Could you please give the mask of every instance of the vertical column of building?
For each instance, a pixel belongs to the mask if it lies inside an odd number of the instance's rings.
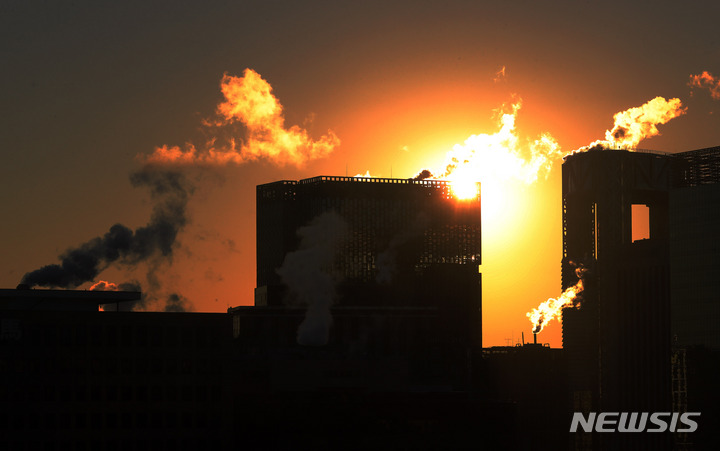
[[[597,240],[599,239],[597,227],[597,204],[591,189],[593,179],[589,160],[581,158],[571,158],[562,166],[563,186],[563,256],[561,273],[563,290],[576,284],[578,280],[576,273],[577,265],[593,265],[597,254]],[[598,410],[599,398],[599,372],[600,358],[598,336],[599,317],[597,293],[588,286],[582,296],[582,307],[565,309],[563,313],[563,346],[568,362],[569,403],[572,411],[587,414]],[[592,434],[579,433],[572,437],[576,449],[592,449]]]

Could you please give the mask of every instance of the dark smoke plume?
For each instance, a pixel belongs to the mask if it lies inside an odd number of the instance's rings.
[[[424,180],[433,177],[433,175],[430,170],[424,169],[414,177],[413,176],[413,180]]]
[[[182,295],[175,293],[173,293],[168,296],[164,310],[166,312],[187,312],[192,310],[192,307],[190,301]]]
[[[156,255],[166,260],[171,259],[178,232],[187,224],[186,208],[188,200],[194,189],[193,185],[181,172],[149,167],[144,169],[131,175],[130,180],[134,187],[149,187],[154,204],[150,222],[134,231],[121,224],[115,224],[102,236],[91,239],[76,248],[70,249],[61,255],[59,264],[51,264],[25,274],[20,283],[31,286],[74,288],[86,282],[94,280],[104,269],[115,263],[134,265]]]

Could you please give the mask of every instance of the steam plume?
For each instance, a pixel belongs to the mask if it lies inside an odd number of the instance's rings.
[[[505,81],[506,77],[506,67],[502,65],[502,68],[496,72],[495,76],[492,80],[496,83],[503,81]]]
[[[605,140],[596,141],[586,146],[576,150],[572,153],[588,150],[597,147],[623,148],[630,149],[634,148],[644,139],[659,135],[657,125],[664,124],[673,119],[686,113],[687,108],[683,108],[682,103],[679,98],[666,99],[662,97],[657,97],[638,107],[634,107],[614,115],[614,127],[610,130],[606,130]]]
[[[331,270],[338,246],[347,229],[347,224],[337,213],[329,212],[316,217],[306,226],[299,229],[297,233],[301,240],[298,250],[287,254],[282,266],[277,270],[283,281],[300,302],[308,305],[304,321],[298,327],[297,340],[300,345],[320,346],[327,344],[329,337],[329,329],[332,323],[332,318],[330,310],[335,294],[335,278]]]
[[[549,133],[543,133],[533,141],[521,142],[515,129],[516,116],[521,107],[521,99],[510,106],[510,112],[501,112],[498,122],[499,130],[492,134],[479,134],[468,137],[463,144],[457,144],[447,153],[444,165],[441,169],[432,171],[425,169],[413,178],[419,180],[430,178],[444,179],[451,182],[454,195],[462,199],[477,197],[477,183],[496,183],[511,180],[518,180],[528,184],[535,182],[541,175],[548,176],[554,162],[563,156],[559,145]]]
[[[188,199],[194,188],[184,175],[178,172],[147,167],[129,176],[134,187],[148,187],[155,202],[150,222],[134,231],[121,224],[115,224],[102,236],[94,238],[75,248],[70,249],[60,256],[61,263],[47,265],[23,275],[21,283],[31,286],[73,288],[93,280],[105,269],[112,264],[134,265],[156,255],[165,260],[171,260],[177,235],[187,222],[186,209]]]
[[[692,88],[698,87],[696,88],[706,89],[710,92],[711,98],[716,100],[720,100],[720,78],[715,77],[707,71],[703,71],[700,75],[690,75],[690,82],[687,84]]]
[[[543,133],[533,141],[521,142],[514,127],[518,111],[522,108],[520,100],[511,105],[510,111],[501,113],[498,123],[499,129],[496,133],[472,135],[462,144],[457,144],[446,154],[446,161],[443,168],[431,172],[425,169],[414,178],[420,180],[427,178],[445,179],[451,182],[454,195],[459,198],[474,198],[477,193],[476,182],[496,184],[507,180],[518,180],[527,184],[534,183],[543,175],[547,178],[555,161],[570,154],[588,150],[594,147],[611,147],[634,148],[642,140],[659,134],[657,125],[663,124],[687,112],[678,98],[667,100],[662,97],[657,97],[638,107],[615,113],[613,128],[605,132],[605,140],[599,140],[569,153],[562,151],[555,139],[548,133]]]
[[[557,298],[550,298],[531,311],[526,314],[533,325],[533,333],[537,333],[541,332],[547,323],[553,319],[559,317],[564,307],[579,306],[577,301],[578,297],[584,290],[584,277],[587,271],[582,265],[579,265],[575,271],[579,281],[574,285],[568,288]]]
[[[559,146],[552,136],[546,133],[526,146],[521,145],[515,129],[515,122],[517,114],[521,107],[521,100],[511,106],[511,112],[502,114],[499,122],[500,130],[493,134],[483,134],[473,135],[466,139],[464,145],[456,144],[446,157],[445,169],[439,177],[453,180],[455,176],[471,173],[478,174],[481,180],[494,177],[500,177],[505,180],[515,178],[530,184],[537,180],[539,173],[550,170],[554,158],[560,158],[561,154]],[[473,183],[479,180],[474,178]]]
[[[156,148],[153,154],[146,158],[148,162],[164,163],[226,165],[230,163],[239,164],[260,159],[265,159],[277,165],[291,164],[300,166],[307,161],[327,156],[340,144],[340,140],[331,130],[317,140],[313,140],[306,130],[296,125],[286,129],[282,106],[272,92],[272,86],[256,72],[247,68],[241,78],[224,74],[221,83],[221,90],[225,100],[217,106],[217,119],[213,121],[206,121],[205,125],[210,128],[227,126],[239,122],[245,127],[246,135],[244,140],[233,137],[223,141],[214,136],[199,150],[194,144],[187,144],[184,150],[177,146],[164,146]]]

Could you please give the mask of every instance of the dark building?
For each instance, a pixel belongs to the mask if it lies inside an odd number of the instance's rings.
[[[321,176],[298,181],[283,181],[257,186],[257,284],[254,307],[300,306],[297,289],[289,289],[280,273],[295,252],[309,251],[302,264],[313,263],[313,250],[300,238],[321,218],[331,214],[335,219],[334,227],[323,229],[319,247],[326,246],[330,256],[319,270],[331,277],[332,305],[336,307],[374,307],[376,316],[383,309],[394,307],[434,309],[456,326],[451,334],[441,332],[446,326],[430,329],[444,337],[439,341],[462,340],[466,345],[481,346],[481,278],[478,270],[481,257],[481,231],[480,194],[473,200],[458,201],[452,195],[449,183],[445,181]],[[369,324],[361,322],[356,332],[365,336]],[[351,337],[339,330],[345,326],[337,322],[336,336]]]
[[[498,346],[483,349],[483,365],[477,376],[483,381],[489,398],[499,402],[508,402],[515,406],[517,435],[516,449],[540,450],[547,449],[564,449],[567,441],[567,427],[570,421],[567,406],[562,401],[566,393],[567,381],[566,363],[563,349],[532,343],[524,343],[513,346]]]
[[[336,248],[331,270],[340,279],[335,305],[388,305],[401,303],[418,306],[419,300],[407,294],[417,291],[417,280],[425,275],[428,268],[447,264],[479,266],[481,256],[481,225],[479,189],[477,199],[466,201],[455,201],[448,182],[433,180],[339,177],[321,176],[297,181],[283,181],[257,186],[257,272],[256,305],[284,305],[291,296],[277,271],[283,264],[287,255],[299,248],[298,230],[322,215],[332,212],[341,218],[344,229],[338,232]]]
[[[231,389],[236,380],[227,370],[232,366],[229,352],[232,338],[230,317],[226,314],[111,311],[99,311],[99,306],[140,300],[140,293],[60,290],[0,290],[0,450],[160,450],[231,449]]]
[[[576,282],[575,265],[583,264],[588,270],[580,309],[568,308],[563,311],[563,343],[568,363],[568,375],[572,409],[579,412],[667,412],[677,405],[677,372],[672,373],[678,345],[717,346],[718,322],[711,318],[720,311],[716,277],[699,278],[719,270],[720,258],[716,250],[720,232],[716,218],[720,148],[672,154],[619,150],[595,149],[567,157],[563,165],[563,245],[562,284],[564,289]],[[578,449],[663,449],[681,441],[679,437],[661,434],[652,437],[624,434],[578,434],[571,438]],[[646,205],[649,209],[649,238],[632,242],[632,205]],[[695,392],[703,392],[704,388],[698,384]],[[697,409],[687,403],[687,411]]]
[[[420,449],[455,448],[475,441],[499,448],[512,448],[515,443],[514,405],[482,395],[473,388],[481,365],[481,289],[479,269],[481,254],[480,196],[468,201],[455,200],[446,181],[321,176],[299,181],[283,181],[257,186],[257,284],[254,307],[232,307],[233,331],[242,366],[255,369],[262,384],[254,389],[273,399],[295,399],[291,406],[305,405],[330,425],[345,416],[351,419],[341,426],[359,439],[358,448],[405,448]],[[313,246],[331,251],[320,271],[332,277],[333,303],[324,306],[329,320],[329,333],[322,346],[300,346],[299,329],[313,311],[312,299],[299,299],[301,293],[284,278],[293,255],[302,256],[304,265],[314,264]],[[328,214],[334,218],[333,227],[322,229],[322,241],[311,245],[303,241]],[[347,416],[347,409],[362,413]],[[476,435],[493,431],[495,435]]]
[[[325,343],[337,353],[363,359],[388,359],[395,360],[396,376],[379,378],[389,388],[401,380],[405,387],[444,385],[455,389],[468,387],[470,349],[481,349],[481,289],[479,267],[481,255],[481,225],[479,185],[477,198],[459,202],[452,195],[449,183],[445,181],[321,176],[298,181],[283,181],[257,186],[257,284],[254,307],[232,308],[235,335],[241,343],[287,350],[297,345],[300,323],[312,313],[312,299],[299,302],[297,288],[288,286],[282,275],[294,253],[302,252],[303,265],[311,265],[315,255],[303,238],[319,219],[331,214],[335,219],[333,227],[322,229],[322,238],[317,247],[328,247],[329,255],[319,271],[332,277],[332,302],[325,306],[329,332]],[[433,366],[443,368],[444,380],[428,369]],[[366,387],[373,386],[373,377],[367,372]]]
[[[676,188],[671,191],[669,200],[671,213],[669,220],[671,272],[672,332],[673,344],[677,346],[695,346],[702,345],[720,349],[720,303],[718,299],[720,291],[720,224],[720,147],[675,154],[682,159]]]
[[[297,182],[280,182],[258,187],[258,286],[255,306],[230,308],[228,314],[130,312],[122,304],[139,300],[139,293],[32,290],[5,290],[0,294],[2,329],[0,364],[0,399],[8,408],[0,416],[0,447],[8,449],[232,449],[456,449],[476,442],[495,449],[512,449],[516,445],[515,404],[487,396],[474,388],[481,366],[480,199],[460,202],[451,197],[447,182],[319,177]],[[323,346],[300,346],[297,331],[313,307],[287,287],[277,271],[291,254],[308,249],[297,231],[330,214],[340,226],[320,237],[331,256],[317,268],[333,281],[333,304],[324,306],[330,319],[328,339]],[[311,252],[300,259],[303,265],[312,264],[316,254]]]

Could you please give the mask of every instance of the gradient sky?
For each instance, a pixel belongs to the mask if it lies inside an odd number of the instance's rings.
[[[222,97],[218,86],[224,73],[239,76],[250,67],[267,79],[285,110],[286,125],[303,125],[315,138],[333,130],[342,143],[329,157],[301,166],[278,166],[263,161],[204,171],[200,188],[189,204],[192,223],[181,233],[172,264],[163,270],[164,286],[188,297],[197,311],[225,311],[228,306],[251,305],[255,280],[255,185],[276,180],[370,172],[380,176],[409,177],[425,167],[438,166],[450,148],[473,134],[497,132],[494,111],[518,96],[524,101],[517,118],[517,131],[523,141],[549,131],[567,152],[603,137],[615,113],[644,103],[657,96],[681,98],[688,111],[660,128],[662,135],[643,141],[639,147],[672,152],[720,145],[720,103],[703,90],[688,88],[689,76],[706,70],[720,76],[720,35],[717,31],[718,1],[668,2],[417,1],[191,2],[10,1],[0,3],[0,113],[2,213],[0,248],[0,287],[15,287],[24,273],[55,262],[63,251],[104,233],[117,221],[134,228],[147,223],[152,205],[147,192],[132,187],[127,176],[141,166],[136,155],[151,153],[157,145],[179,145],[202,138],[201,121],[212,116]],[[560,165],[558,161],[547,180],[521,187],[506,195],[507,222],[483,225],[484,345],[501,345],[531,329],[524,313],[560,291],[561,227]],[[103,280],[122,282],[143,275],[142,269],[113,268],[100,275]],[[538,337],[542,341],[561,346],[560,324],[554,322]],[[500,68],[506,67],[506,77],[494,82]]]

